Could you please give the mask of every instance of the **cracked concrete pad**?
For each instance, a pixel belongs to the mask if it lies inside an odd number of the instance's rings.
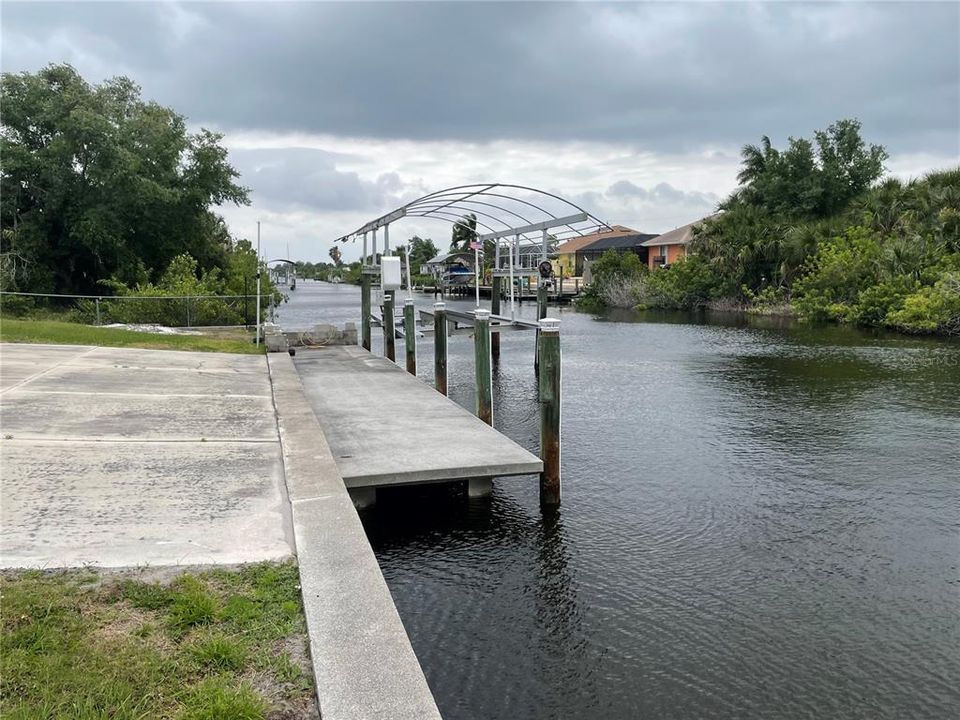
[[[277,443],[74,443],[4,440],[0,444],[3,471],[2,536],[2,563],[6,566],[64,567],[90,563],[111,567],[157,564],[234,563],[290,557],[280,449]]]
[[[3,398],[3,432],[18,439],[161,440],[276,440],[277,435],[271,398],[267,397],[208,396],[192,397],[127,394],[75,394],[70,391],[33,391],[33,382],[24,387],[10,391]]]
[[[0,344],[0,378],[22,378],[0,394],[0,462],[1,564],[5,566],[72,566],[92,563],[107,566],[251,562],[291,556],[293,549],[281,454],[269,378],[264,357],[172,351]]]
[[[92,350],[90,346],[71,346],[16,344],[1,344],[0,349],[0,391],[9,389],[33,377]]]

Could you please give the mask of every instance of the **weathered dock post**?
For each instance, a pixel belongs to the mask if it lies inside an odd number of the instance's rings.
[[[540,320],[538,344],[540,359],[539,390],[540,416],[540,440],[543,469],[540,478],[540,501],[542,506],[555,506],[561,503],[561,374],[560,319],[544,318]]]
[[[436,390],[446,396],[447,392],[447,326],[445,302],[436,302],[434,306],[434,364],[435,386]]]
[[[483,309],[477,309],[473,312],[475,317],[474,327],[475,355],[476,397],[477,416],[489,425],[493,426],[492,391],[491,334],[490,327],[490,312]]]
[[[547,313],[548,301],[548,288],[545,281],[542,280],[538,283],[537,298],[538,320],[545,318]]]
[[[542,320],[546,318],[547,310],[548,290],[544,281],[540,280],[538,284],[537,297],[537,316],[538,320]],[[539,376],[540,368],[540,344],[539,340],[541,331],[538,327],[535,348],[535,375]]]
[[[396,356],[395,349],[394,303],[394,291],[388,290],[384,291],[383,312],[384,354],[389,360],[394,361]]]
[[[406,371],[416,377],[417,371],[416,348],[416,329],[414,299],[410,298],[406,298],[404,306],[404,327],[406,358]]]
[[[502,277],[496,276],[492,277],[491,299],[491,315],[500,315],[501,307],[501,289]],[[491,336],[491,352],[493,360],[498,360],[500,356],[500,332],[493,332]]]
[[[361,271],[361,345],[365,350],[370,351],[372,346],[371,341],[371,274],[367,272],[368,268],[364,266]]]

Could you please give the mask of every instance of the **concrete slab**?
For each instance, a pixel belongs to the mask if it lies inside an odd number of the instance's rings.
[[[81,364],[85,366],[98,367],[140,368],[162,371],[193,370],[207,372],[244,373],[264,377],[267,372],[265,357],[260,355],[249,355],[226,353],[205,353],[168,350],[149,350],[122,348],[98,348],[96,353],[71,360],[71,364]]]
[[[38,365],[53,364],[74,358],[92,350],[93,346],[46,344],[20,343],[1,343],[0,348],[0,361],[5,364],[8,360],[19,359],[36,361]]]
[[[317,420],[308,403],[290,357],[285,354],[268,356],[293,517],[302,590],[321,716],[326,720],[380,719],[385,720],[440,720],[440,715],[360,521]]]
[[[456,479],[532,474],[542,471],[542,461],[447,398],[385,358],[377,357],[358,347],[328,347],[301,351],[293,358],[304,389],[348,488],[431,482]]]
[[[239,397],[226,395],[158,396],[122,392],[122,382],[117,384],[117,393],[84,392],[50,389],[36,392],[33,382],[7,392],[2,398],[2,432],[17,439],[110,440],[147,440],[182,441],[241,440],[278,441],[271,398],[267,397]]]
[[[258,374],[241,374],[229,372],[179,368],[172,371],[148,367],[98,366],[80,361],[54,367],[31,382],[31,390],[48,392],[63,391],[90,393],[109,393],[188,396],[195,395],[220,395],[269,397],[269,386],[264,387],[262,376],[266,374],[266,367],[261,365]]]
[[[282,465],[278,443],[89,443],[0,440],[3,479],[0,540],[4,567],[63,567],[89,564],[117,567],[144,565],[235,563],[290,557],[292,551],[285,530]]]
[[[162,565],[251,562],[291,556],[292,537],[271,388],[264,357],[172,351],[0,344],[0,377],[23,378],[0,395],[2,485],[0,489],[0,565],[11,567],[33,566],[58,567],[91,563],[109,567],[148,564]],[[34,362],[38,371],[25,377],[25,366]]]
[[[93,347],[87,346],[39,345],[21,344],[0,344],[0,391],[4,391],[21,383],[92,351]]]

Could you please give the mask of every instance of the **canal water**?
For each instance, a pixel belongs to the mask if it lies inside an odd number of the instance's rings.
[[[535,477],[500,479],[490,499],[469,501],[440,492],[406,491],[362,514],[365,527],[444,718],[956,718],[960,699],[960,345],[953,342],[784,323],[630,313],[605,317],[552,308],[563,319],[563,505],[555,515],[540,512]],[[536,453],[538,422],[532,333],[503,333],[502,356],[494,378],[495,426]],[[303,281],[279,314],[281,324],[292,327],[359,318],[359,290]],[[472,340],[465,335],[450,338],[450,388],[453,399],[473,408]],[[432,340],[420,342],[420,376],[431,382]]]

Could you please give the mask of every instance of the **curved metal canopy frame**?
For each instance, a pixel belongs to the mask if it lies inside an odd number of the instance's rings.
[[[420,217],[448,221],[454,224],[466,215],[475,215],[477,227],[486,230],[486,234],[512,238],[516,236],[528,241],[539,241],[541,232],[548,227],[551,237],[558,240],[585,235],[603,228],[612,229],[608,223],[600,220],[576,204],[558,195],[533,187],[502,183],[484,183],[450,187],[425,195],[371,221],[354,231],[338,238],[336,242],[354,241],[369,232],[388,226],[404,217]],[[536,225],[542,226],[539,231],[530,228]]]

